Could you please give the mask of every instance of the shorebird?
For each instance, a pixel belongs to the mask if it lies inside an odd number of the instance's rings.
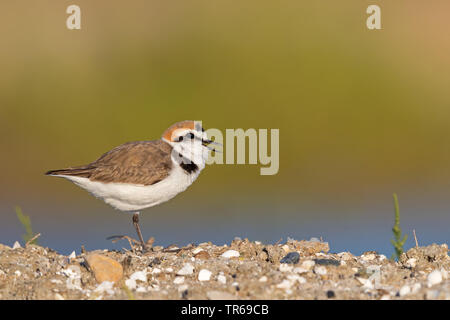
[[[47,175],[65,178],[99,198],[116,209],[133,214],[132,221],[144,251],[146,247],[139,225],[139,213],[144,209],[158,205],[171,199],[191,185],[196,179],[205,166],[209,151],[217,151],[210,144],[218,144],[208,139],[207,135],[200,122],[194,121],[181,121],[169,127],[158,140],[129,142],[116,147],[89,164],[85,165],[56,170],[51,170],[45,173]]]

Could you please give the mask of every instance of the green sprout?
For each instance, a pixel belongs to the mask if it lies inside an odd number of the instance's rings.
[[[30,217],[24,214],[19,206],[15,207],[16,214],[20,222],[24,227],[26,233],[22,235],[22,237],[25,243],[26,243],[30,240],[35,236],[32,230],[31,221]],[[37,244],[37,240],[36,239],[32,241],[31,240],[30,244]]]
[[[394,248],[395,252],[392,257],[391,259],[392,259],[396,258],[397,260],[404,251],[403,246],[407,239],[407,235],[402,236],[402,232],[400,226],[400,213],[398,199],[397,195],[394,192],[393,196],[394,200],[395,212],[395,223],[393,228],[392,229],[394,235],[394,239],[391,239],[391,242]]]

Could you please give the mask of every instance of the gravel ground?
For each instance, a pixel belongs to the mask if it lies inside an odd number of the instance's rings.
[[[236,238],[230,245],[218,246],[211,243],[205,243],[178,248],[174,245],[165,248],[157,246],[145,253],[125,249],[118,251],[100,250],[67,256],[61,255],[53,250],[30,244],[23,249],[17,242],[13,248],[0,244],[0,299],[223,299],[445,299],[450,300],[450,261],[447,244],[413,248],[404,253],[397,263],[373,251],[366,252],[360,256],[355,256],[348,252],[330,253],[328,243],[317,241],[300,241],[289,239],[286,243],[266,244]]]

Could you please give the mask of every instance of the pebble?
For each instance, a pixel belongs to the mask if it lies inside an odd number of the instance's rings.
[[[240,253],[238,251],[234,250],[228,250],[224,252],[221,256],[221,257],[230,259],[228,258],[239,257],[240,255]]]
[[[172,273],[174,271],[173,268],[169,267],[165,269],[165,272],[168,273]]]
[[[341,263],[337,260],[331,259],[315,259],[314,261],[316,265],[324,265],[324,266],[328,265],[339,266],[340,264]]]
[[[327,273],[327,269],[325,267],[321,266],[316,266],[314,269],[314,273],[318,274],[319,275],[326,275]]]
[[[206,260],[210,258],[210,254],[209,256],[208,252],[204,251],[201,251],[193,256],[197,259]]]
[[[402,297],[410,294],[411,293],[411,289],[410,286],[406,285],[405,285],[400,288],[399,293],[400,297]]]
[[[375,259],[376,257],[376,255],[372,253],[368,253],[370,254],[366,254],[361,256],[362,260],[366,261],[370,261]]]
[[[206,294],[207,298],[211,300],[235,300],[236,298],[235,296],[227,292],[212,290],[214,291],[208,291]]]
[[[179,276],[175,277],[175,278],[173,282],[176,284],[180,284],[184,283],[185,278],[182,276]]]
[[[290,274],[292,275],[288,275],[287,278],[292,281],[295,282],[297,281],[298,282],[301,284],[302,284],[306,283],[306,279],[303,277],[296,274]]]
[[[257,281],[262,282],[267,282],[268,279],[267,276],[263,276]]]
[[[362,285],[363,283],[363,287],[367,289],[373,289],[374,287],[374,286],[371,280],[359,277],[357,277],[357,279]]]
[[[289,264],[281,263],[279,267],[279,270],[282,272],[291,272],[293,270],[293,266],[287,265]]]
[[[343,260],[348,261],[346,260],[351,260],[352,258],[352,257],[351,253],[347,252],[340,252],[342,253],[338,253],[338,256]]]
[[[63,296],[61,294],[57,293],[55,293],[55,300],[65,300]]]
[[[86,262],[90,269],[93,273],[95,278],[98,283],[101,283],[105,281],[116,282],[120,280],[123,276],[123,268],[121,264],[115,260],[106,256],[98,254],[90,254],[85,258]]]
[[[137,281],[147,282],[147,272],[145,271],[135,271],[130,277],[130,279]]]
[[[276,286],[277,288],[284,289],[289,289],[292,285],[293,284],[292,281],[286,279],[284,280]]]
[[[18,241],[14,241],[16,242],[14,243],[12,249],[16,249],[21,248],[21,246],[19,242]]]
[[[71,251],[73,252],[67,257],[70,259],[75,259],[76,258],[76,254],[75,251]]]
[[[16,276],[19,277],[21,276],[21,272],[18,270],[16,270],[15,273]]]
[[[442,274],[439,270],[435,270],[428,275],[427,279],[427,283],[428,287],[430,287],[437,284],[441,283],[443,279]]]
[[[218,281],[219,282],[223,284],[226,284],[227,280],[225,276],[223,275],[218,275],[217,279]]]
[[[192,253],[195,255],[196,254],[202,251],[204,251],[202,248],[198,247],[195,249],[194,249]]]
[[[293,264],[295,264],[299,262],[300,258],[300,254],[297,252],[289,252],[285,257],[280,260],[280,263]]]
[[[301,266],[304,268],[309,270],[310,269],[313,267],[314,267],[315,263],[313,260],[306,260],[302,262]]]
[[[94,291],[101,294],[105,293],[105,292],[109,294],[109,295],[113,295],[114,293],[113,287],[114,283],[109,281],[105,281],[98,285]]]
[[[157,268],[155,268],[152,270],[152,274],[157,274],[161,273],[161,269]]]
[[[306,273],[310,270],[303,267],[297,267],[292,270],[294,271],[292,272],[302,274],[302,273]]]
[[[411,258],[407,260],[405,264],[406,267],[410,268],[414,268],[416,265],[417,259],[413,258]]]
[[[177,275],[189,275],[193,274],[194,270],[194,268],[191,263],[186,263],[177,273]]]
[[[211,277],[212,273],[212,272],[206,269],[201,269],[198,276],[198,280],[201,281],[209,281]]]
[[[411,292],[414,294],[418,292],[419,292],[419,291],[421,288],[422,287],[420,283],[415,283],[412,288]]]

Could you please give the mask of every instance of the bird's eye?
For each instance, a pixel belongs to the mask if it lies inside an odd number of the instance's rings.
[[[178,138],[178,142],[184,141],[183,140],[183,136],[181,136]]]
[[[192,139],[190,140],[194,139],[195,135],[193,133],[189,133],[184,136],[186,139]]]

